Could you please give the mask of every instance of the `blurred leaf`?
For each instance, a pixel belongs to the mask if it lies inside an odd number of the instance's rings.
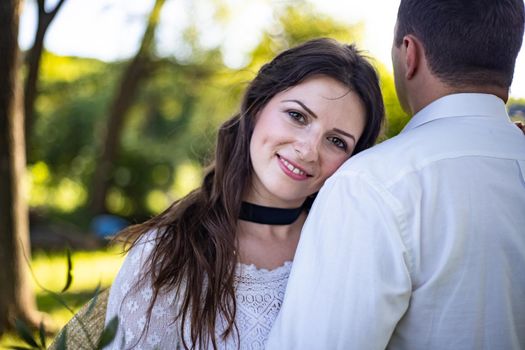
[[[110,321],[103,331],[98,344],[97,349],[102,349],[113,341],[116,335],[118,328],[118,316],[114,316]]]
[[[337,20],[327,15],[321,14],[310,4],[304,1],[298,1],[290,5],[277,9],[275,15],[276,21],[271,29],[265,33],[258,46],[254,49],[249,67],[257,71],[261,65],[274,58],[276,54],[286,49],[308,40],[321,37],[329,37],[345,43],[360,42],[363,36],[364,25],[361,23],[351,25]]]
[[[46,344],[45,327],[43,322],[41,322],[39,327],[39,331],[40,341],[42,348],[47,348]]]
[[[69,248],[66,249],[67,261],[67,277],[66,284],[62,290],[61,293],[63,293],[69,289],[71,285],[73,279],[72,272],[72,265],[71,252]]]
[[[86,311],[86,316],[89,316],[93,311],[96,305],[100,294],[100,290],[101,286],[100,281],[95,290],[94,295],[90,302]]]
[[[67,350],[67,328],[64,328],[62,332],[61,332],[57,341],[57,350]]]
[[[12,346],[8,347],[8,349],[15,350],[32,350],[35,348],[25,347],[15,346]]]
[[[137,223],[146,219],[180,195],[172,191],[173,184],[185,180],[178,177],[188,162],[203,166],[208,165],[213,155],[218,126],[237,111],[244,90],[261,65],[274,57],[276,53],[305,40],[322,36],[331,37],[344,42],[359,42],[363,33],[363,24],[347,24],[320,13],[308,1],[299,0],[274,7],[274,22],[262,36],[256,48],[242,61],[248,64],[241,69],[232,69],[224,64],[224,52],[220,46],[209,48],[201,45],[203,31],[188,29],[187,41],[192,53],[183,60],[176,54],[160,57],[153,55],[151,76],[140,85],[128,114],[120,142],[121,148],[115,163],[115,170],[107,174],[111,187],[106,200],[109,212]],[[86,214],[93,174],[97,161],[101,138],[105,131],[108,106],[128,61],[108,62],[84,58],[59,56],[46,51],[43,59],[36,110],[35,124],[28,154],[29,165],[34,165],[30,198],[32,207],[55,217],[88,227],[90,218]],[[391,136],[401,129],[406,119],[399,109],[392,82],[388,81],[385,85],[385,101],[389,121],[386,135]],[[221,1],[215,1],[214,8],[217,21],[224,24],[237,9]],[[151,206],[152,192],[166,194],[163,203]]]
[[[21,319],[16,319],[15,322],[15,328],[17,333],[20,337],[23,340],[29,345],[35,348],[39,348],[38,344],[34,338],[31,331],[24,321],[20,320]]]
[[[394,78],[390,70],[386,68],[387,67],[377,61],[373,61],[374,65],[378,72],[380,77],[381,90],[382,92],[386,116],[386,121],[384,133],[380,139],[380,141],[396,136],[404,127],[410,118],[407,113],[403,111],[398,100],[395,88]]]

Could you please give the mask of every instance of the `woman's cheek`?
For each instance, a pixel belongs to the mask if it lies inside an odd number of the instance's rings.
[[[329,164],[327,164],[327,167],[324,180],[323,181],[325,180],[336,172],[336,171],[348,158],[344,157],[346,158],[335,159],[331,160]]]

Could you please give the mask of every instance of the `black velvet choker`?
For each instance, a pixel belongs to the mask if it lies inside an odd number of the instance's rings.
[[[289,225],[296,221],[300,214],[305,208],[304,203],[301,207],[295,208],[279,208],[262,206],[246,202],[242,202],[239,219],[261,224],[274,225]]]

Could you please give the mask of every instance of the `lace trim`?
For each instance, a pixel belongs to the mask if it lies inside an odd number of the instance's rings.
[[[271,270],[263,268],[259,268],[253,264],[236,263],[235,281],[245,283],[249,281],[249,283],[261,283],[276,282],[288,279],[291,269],[292,265],[292,261],[286,261],[280,266],[276,268]]]
[[[120,318],[116,339],[107,349],[114,350],[127,349],[136,344],[136,349],[173,349],[179,347],[181,341],[179,331],[180,323],[173,321],[174,313],[179,306],[174,291],[159,294],[152,311],[149,328],[143,335],[146,319],[146,314],[152,294],[152,288],[148,279],[143,282],[147,284],[137,289],[132,287],[139,277],[139,272],[147,261],[154,242],[144,238],[140,243],[131,250],[125,260],[118,275],[113,284],[110,291],[106,320],[118,314]],[[236,323],[239,331],[238,336],[232,336],[220,341],[219,348],[224,350],[229,349],[264,349],[265,344],[272,325],[280,309],[284,296],[287,281],[292,265],[292,261],[288,261],[274,269],[257,268],[254,264],[236,263],[235,282],[237,306]],[[220,334],[224,326],[224,321],[220,316],[215,330]],[[185,328],[190,325],[186,323]]]

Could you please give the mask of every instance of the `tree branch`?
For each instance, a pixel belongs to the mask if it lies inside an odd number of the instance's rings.
[[[57,14],[61,7],[65,2],[65,0],[59,0],[55,7],[49,14],[52,18]]]

